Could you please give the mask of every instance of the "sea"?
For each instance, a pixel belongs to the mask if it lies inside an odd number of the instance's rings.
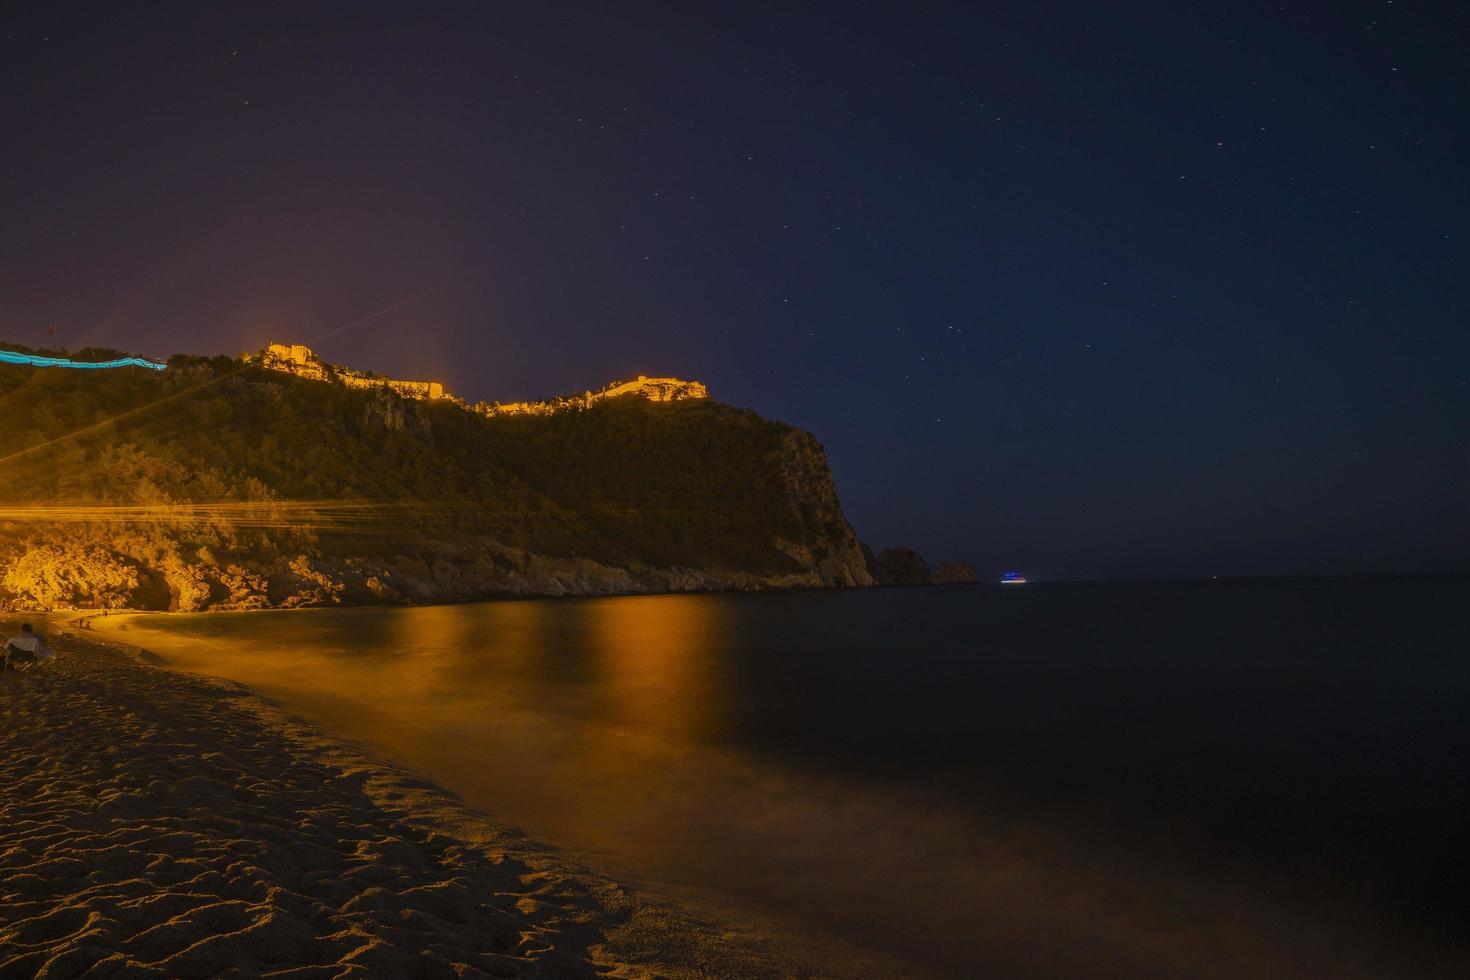
[[[440,606],[107,617],[93,623],[176,667],[242,681],[331,732],[423,774],[498,819],[653,893],[749,919],[796,944],[855,950],[919,976],[1451,976],[1470,964],[1470,578],[1325,578],[1146,583],[1000,585],[510,601]]]

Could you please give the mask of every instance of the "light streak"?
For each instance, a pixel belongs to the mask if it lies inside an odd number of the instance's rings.
[[[117,422],[185,396],[196,393],[212,384],[248,370],[252,365],[246,364],[234,370],[212,378],[208,381],[173,392],[158,399],[130,409],[38,444],[0,458],[0,466],[52,446],[91,432],[101,430]]]
[[[404,518],[440,511],[443,507],[413,501],[279,500],[275,501],[226,501],[197,503],[141,504],[76,504],[0,505],[0,521],[40,524],[83,524],[116,523],[155,525],[218,523],[240,528],[367,529],[394,522],[399,527]]]
[[[136,357],[131,357],[99,362],[84,362],[63,358],[24,354],[12,351],[0,350],[0,363],[26,366],[71,368],[78,369],[109,369],[133,366],[163,371],[167,365]]]
[[[323,339],[334,336],[347,330],[354,328],[416,301],[436,291],[454,279],[450,276],[426,289],[391,304],[365,316],[307,339],[307,343],[314,343]]]
[[[249,370],[254,365],[247,362],[236,369],[217,376],[201,384],[178,390],[161,398],[0,458],[0,465],[6,464],[52,446],[91,432],[101,430],[117,422],[182,397],[202,390],[210,385]],[[311,338],[313,342],[353,328],[415,301],[441,288],[452,280],[452,275],[430,287],[365,316]],[[55,366],[88,367],[121,366],[125,361],[108,362],[93,364],[0,351],[0,362],[33,366]],[[126,362],[136,362],[142,366],[163,370],[166,366],[129,357]]]

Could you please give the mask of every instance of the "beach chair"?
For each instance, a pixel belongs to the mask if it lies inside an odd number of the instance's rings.
[[[20,649],[7,643],[4,649],[4,671],[21,671],[31,669],[36,664],[36,656],[34,652]]]
[[[3,651],[3,671],[18,671],[29,670],[40,662],[54,657],[54,653],[39,636],[24,634],[6,642]]]

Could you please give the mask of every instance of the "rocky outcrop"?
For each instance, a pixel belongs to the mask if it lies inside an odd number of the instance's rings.
[[[842,511],[823,447],[809,432],[792,428],[784,435],[779,452],[779,469],[792,513],[804,531],[802,544],[779,540],[776,546],[793,558],[817,585],[843,587],[869,586],[875,584],[860,543]]]
[[[93,608],[124,608],[133,600],[141,581],[138,563],[107,548],[91,543],[79,543],[70,547],[50,543],[27,549],[10,564],[0,582],[6,592],[17,598],[21,607],[46,609],[58,604],[83,605]]]
[[[920,553],[909,548],[893,548],[885,549],[875,555],[870,547],[863,543],[861,549],[875,584],[882,586],[904,586],[954,584],[974,584],[978,579],[971,563],[960,561],[945,561],[932,571]]]
[[[926,562],[918,552],[905,548],[889,548],[881,551],[871,560],[870,571],[876,584],[888,586],[903,585],[924,585],[930,583],[930,572]]]
[[[959,561],[944,561],[931,573],[930,580],[932,584],[973,584],[977,582],[977,576],[974,568],[969,562]]]

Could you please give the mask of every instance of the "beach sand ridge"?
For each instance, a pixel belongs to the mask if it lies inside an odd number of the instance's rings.
[[[66,641],[56,662],[0,679],[0,977],[266,976],[288,978],[404,977],[761,976],[811,973],[803,966],[779,961],[755,939],[641,902],[628,890],[472,811],[447,792],[318,732],[239,685],[148,666],[103,643]]]

